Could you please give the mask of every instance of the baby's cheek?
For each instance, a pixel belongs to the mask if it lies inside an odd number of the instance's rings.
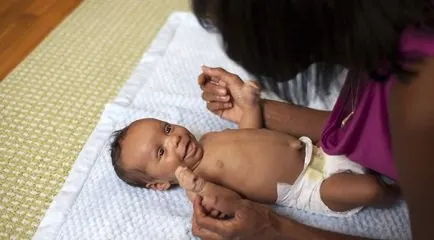
[[[178,156],[171,156],[171,157],[167,163],[169,166],[171,170],[175,171],[177,167],[181,166],[182,164],[182,159]]]

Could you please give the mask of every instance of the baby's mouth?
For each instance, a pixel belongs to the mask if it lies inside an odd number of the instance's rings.
[[[191,140],[188,140],[187,144],[185,146],[185,150],[183,159],[185,160],[186,159],[189,152],[189,148],[191,143]]]
[[[194,153],[195,147],[194,141],[191,138],[187,143],[185,149],[184,160],[189,157]]]

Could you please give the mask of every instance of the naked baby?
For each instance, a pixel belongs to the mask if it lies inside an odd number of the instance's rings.
[[[306,137],[297,138],[286,134],[262,128],[261,108],[259,102],[259,87],[253,82],[245,83],[241,81],[236,84],[242,84],[242,100],[238,104],[243,113],[238,129],[207,133],[199,141],[184,127],[154,119],[139,119],[120,131],[115,132],[111,148],[112,163],[116,173],[124,181],[130,185],[158,190],[166,190],[178,183],[174,173],[179,166],[185,166],[197,176],[206,180],[206,184],[217,184],[233,191],[222,192],[221,194],[231,194],[262,203],[283,205],[330,216],[346,216],[356,213],[363,207],[377,205],[389,199],[388,189],[377,178],[366,173],[365,169],[342,156],[329,156],[316,146]],[[214,212],[215,217],[222,217],[219,212]],[[189,194],[190,200],[194,196]]]

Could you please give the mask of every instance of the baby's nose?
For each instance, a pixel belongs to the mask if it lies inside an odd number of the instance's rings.
[[[170,139],[171,144],[175,147],[177,147],[179,144],[180,140],[180,136],[174,135],[172,135]]]

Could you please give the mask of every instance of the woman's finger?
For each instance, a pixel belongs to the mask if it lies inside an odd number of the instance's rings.
[[[228,95],[217,95],[213,92],[205,92],[205,90],[202,94],[202,98],[204,101],[211,102],[228,102],[230,100],[230,96]]]
[[[223,86],[227,86],[233,84],[243,84],[243,82],[239,77],[238,75],[227,72],[225,69],[221,68],[211,68],[206,66],[202,66],[203,73],[212,78],[218,80],[218,85]]]
[[[219,78],[215,77],[211,77],[211,81],[210,82],[218,86],[226,88],[227,87],[227,83]]]
[[[221,96],[224,96],[228,94],[227,89],[224,87],[219,86],[213,83],[213,82],[209,82],[207,83],[201,87],[202,91],[205,92],[206,92]]]
[[[202,198],[199,196],[197,196],[194,202],[193,209],[194,207],[193,219],[197,229],[202,230],[200,229],[205,229],[209,232],[211,232],[218,236],[223,236],[227,235],[228,226],[226,226],[225,221],[226,220],[221,220],[210,217],[206,215],[204,208],[202,205]]]
[[[232,103],[230,102],[222,103],[224,102],[207,102],[207,108],[208,110],[217,114],[220,114],[221,111],[229,109],[233,107]]]
[[[202,239],[207,240],[219,240],[223,239],[223,237],[219,235],[204,228],[199,227],[196,222],[194,217],[193,216],[192,223],[192,232],[194,236],[199,237]]]
[[[206,73],[206,76],[212,77],[216,79],[220,79],[223,75],[231,74],[224,69],[220,67],[215,68],[206,66],[204,66],[206,65],[202,66],[202,70],[205,75]]]
[[[222,88],[225,88],[227,84],[223,81],[221,81],[219,77],[213,76],[209,76],[207,73],[203,72],[198,77],[198,83],[201,89],[204,90],[205,87],[211,85],[209,86],[214,86]]]

